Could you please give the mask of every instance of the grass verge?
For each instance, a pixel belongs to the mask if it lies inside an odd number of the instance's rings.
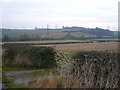
[[[57,72],[55,69],[43,69],[40,71],[38,71],[26,74],[27,75],[33,77],[42,76],[54,74]]]
[[[2,71],[16,71],[29,70],[38,70],[40,69],[33,68],[29,68],[17,67],[4,67],[3,66]]]
[[[8,76],[7,76],[3,73],[2,79],[2,83],[4,83],[7,87],[8,88],[29,88],[29,85],[17,85],[12,82],[12,77]]]

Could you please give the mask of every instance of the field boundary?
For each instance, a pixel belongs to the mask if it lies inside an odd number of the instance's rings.
[[[99,41],[96,40],[94,41],[81,41],[77,42],[79,41],[75,42],[51,42],[45,43],[47,42],[43,43],[45,42],[40,43],[42,42],[38,43],[40,42],[28,42],[30,43],[22,42],[16,42],[18,43],[14,42],[6,42],[4,43],[3,41],[3,45],[50,45],[63,44],[71,44],[84,43],[88,43],[101,42],[120,42],[120,40],[113,40],[115,41],[111,40],[97,40]]]

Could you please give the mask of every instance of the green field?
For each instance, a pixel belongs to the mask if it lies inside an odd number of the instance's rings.
[[[2,35],[5,36],[6,35],[13,38],[16,37],[20,37],[18,36],[26,34],[29,35],[33,36],[31,35],[36,36],[40,36],[47,37],[45,36],[49,37],[53,35],[53,38],[62,37],[63,37],[68,33],[63,31],[66,31],[64,30],[6,30],[8,31],[3,30]],[[71,34],[74,35],[87,35],[88,37],[88,34],[85,34],[80,32],[78,33],[74,32],[74,33]]]
[[[117,32],[112,33],[115,35],[111,36],[99,36],[86,33],[79,32],[75,30],[74,29],[74,33],[73,30],[65,30],[63,29],[59,30],[51,29],[49,30],[3,30],[2,32],[2,36],[4,39],[6,35],[8,39],[9,38],[13,40],[10,41],[33,41],[38,40],[36,41],[41,40],[67,40],[65,39],[70,40],[87,40],[102,39],[117,39]]]

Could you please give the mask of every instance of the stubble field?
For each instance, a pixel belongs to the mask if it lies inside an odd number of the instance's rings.
[[[48,47],[49,47],[49,46],[54,48],[59,51],[65,51],[63,52],[72,51],[79,51],[77,50],[82,51],[107,51],[105,50],[110,51],[118,51],[119,47],[120,42],[119,44],[119,42],[95,42],[93,43],[84,43],[70,44],[62,44],[54,45],[56,44],[50,45],[43,45]],[[39,47],[44,46],[42,45],[33,45]]]

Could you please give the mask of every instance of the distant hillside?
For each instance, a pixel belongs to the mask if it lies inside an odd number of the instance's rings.
[[[84,40],[99,39],[114,39],[116,38],[117,40],[118,36],[118,32],[116,31],[112,31],[99,28],[93,28],[95,29],[90,28],[80,27],[64,27],[60,29],[44,29],[42,30],[38,28],[37,30],[33,29],[2,29],[2,38],[0,38],[4,41],[34,41],[39,40],[37,41],[42,40],[67,40],[65,39],[69,40],[67,39],[72,40]]]
[[[113,31],[114,38],[115,37],[120,38],[120,32],[118,31]]]
[[[70,29],[68,31],[65,31],[65,32],[81,32],[86,34],[97,35],[97,36],[113,36],[113,32],[109,30],[103,29],[97,27],[95,29],[83,28],[82,27],[76,27],[76,28],[75,27],[71,27],[71,28],[69,27],[67,28],[66,29]],[[65,28],[64,29],[65,29]]]

